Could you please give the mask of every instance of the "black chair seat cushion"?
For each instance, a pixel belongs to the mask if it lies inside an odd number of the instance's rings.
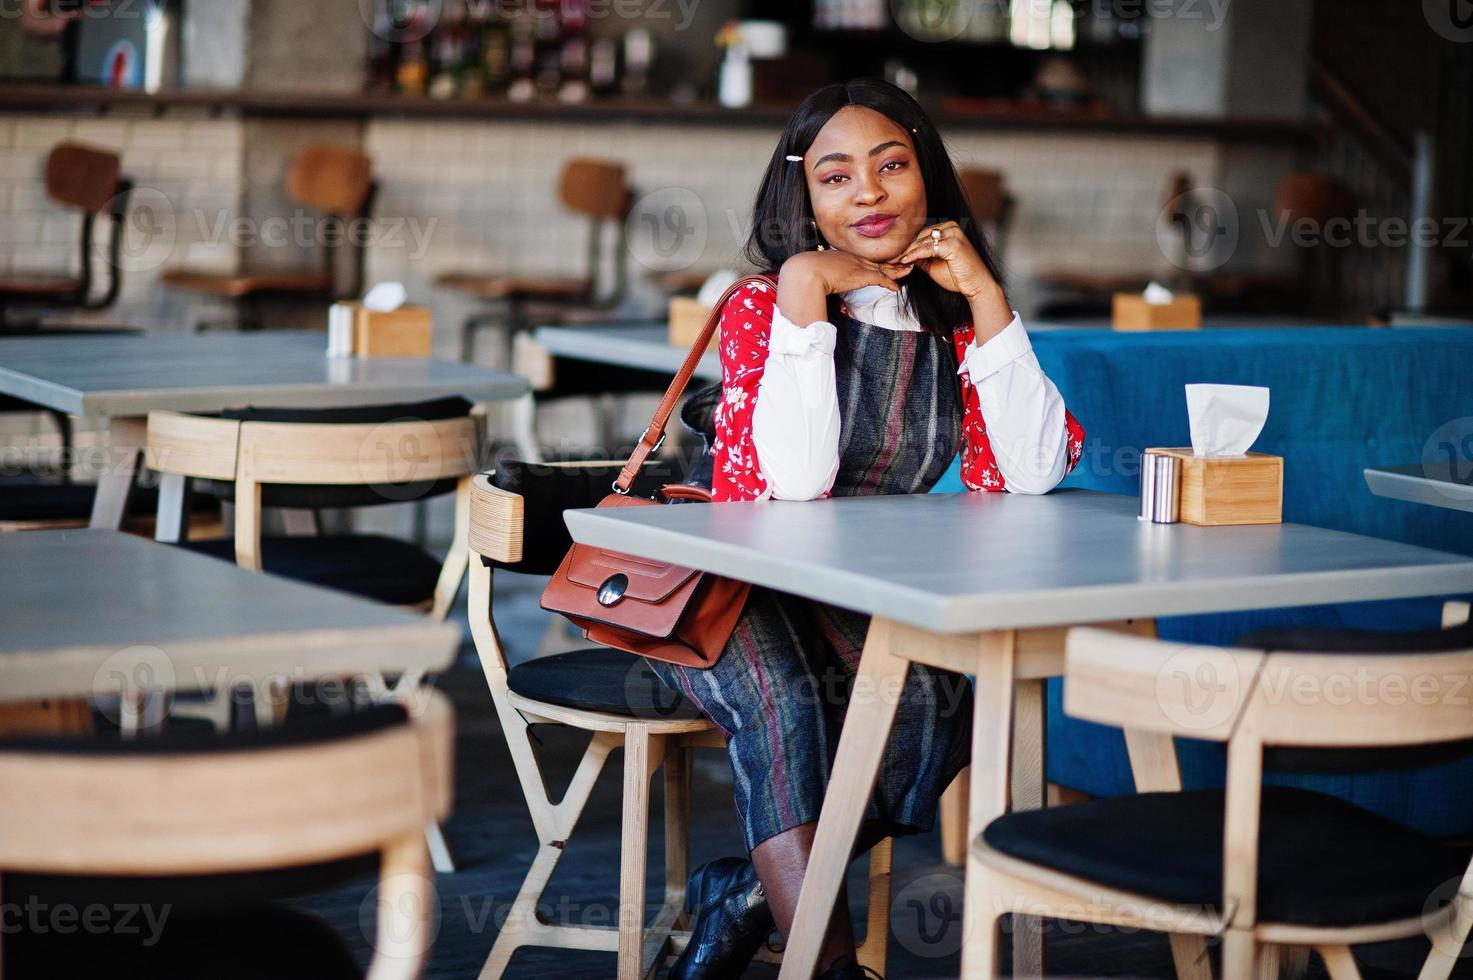
[[[88,483],[64,483],[57,476],[25,476],[0,478],[0,521],[60,521],[89,519],[97,485]],[[158,491],[152,487],[135,487],[130,499],[130,511],[134,514],[151,514],[157,511]],[[214,506],[213,501],[195,501],[194,511],[199,511]]]
[[[528,574],[549,575],[555,571],[573,542],[563,519],[563,512],[568,509],[593,507],[612,492],[612,485],[622,469],[622,462],[600,466],[552,466],[517,460],[498,461],[495,471],[488,476],[492,485],[523,497],[523,559],[515,563],[496,563],[497,567]],[[659,458],[645,462],[630,491],[638,496],[652,496],[663,484],[680,482],[682,475],[675,460]]]
[[[200,913],[152,905],[131,910],[94,903],[83,906],[58,930],[49,917],[56,907],[42,907],[39,929],[24,925],[25,899],[11,892],[6,899],[22,912],[20,928],[4,937],[3,960],[6,980],[54,980],[58,978],[105,977],[129,980],[291,980],[359,980],[365,975],[337,934],[323,921],[282,907],[263,905]],[[90,908],[105,910],[91,913],[115,929],[82,929],[82,913]]]
[[[673,377],[673,372],[652,371],[567,358],[556,358],[553,370],[553,386],[548,390],[533,392],[537,401],[551,401],[563,398],[608,394],[649,393],[662,393],[667,390]]]
[[[1445,652],[1473,649],[1473,621],[1453,628],[1394,632],[1344,628],[1274,628],[1256,631],[1239,638],[1237,647],[1296,653],[1405,654]],[[1444,764],[1473,755],[1473,740],[1422,745],[1341,749],[1308,748],[1296,746],[1272,746],[1265,748],[1264,767],[1269,770],[1286,772],[1347,774],[1399,770]]]
[[[344,535],[319,537],[268,537],[261,539],[262,570],[282,577],[322,586],[397,605],[416,604],[432,598],[441,569],[442,562],[412,543],[380,535]],[[180,545],[192,551],[234,562],[234,541],[228,538],[208,541],[190,542]]]
[[[568,652],[533,659],[512,667],[508,675],[508,688],[523,697],[559,706],[655,720],[691,719],[700,717],[700,711],[693,703],[665,685],[642,658],[611,648],[595,648]]]
[[[46,521],[85,520],[90,517],[96,487],[88,484],[68,484],[42,478],[0,480],[0,521]]]
[[[1258,921],[1339,928],[1420,916],[1433,890],[1462,875],[1469,857],[1431,838],[1331,796],[1295,788],[1263,787],[1258,886]],[[1219,908],[1222,901],[1224,793],[1218,789],[1177,793],[1149,793],[1094,800],[1077,805],[1011,813],[992,822],[982,836],[995,851],[1109,887],[1181,904]]]
[[[469,414],[472,404],[462,397],[448,397],[423,402],[334,408],[234,408],[221,411],[220,417],[239,421],[312,424],[377,424],[398,421],[438,421],[463,417]],[[377,485],[312,485],[280,484],[263,485],[262,506],[303,509],[349,508],[424,499],[448,493],[455,488],[456,479]],[[200,492],[228,502],[234,499],[234,483],[229,481],[197,480],[194,485]]]

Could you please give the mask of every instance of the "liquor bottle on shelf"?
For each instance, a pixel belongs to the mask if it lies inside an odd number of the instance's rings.
[[[560,82],[558,94],[559,101],[571,103],[586,101],[589,94],[589,69],[590,53],[587,35],[588,18],[585,6],[586,0],[561,0],[558,11],[560,18],[560,39],[559,62]]]
[[[509,99],[520,102],[532,99],[536,93],[534,78],[536,67],[536,11],[523,9],[514,13],[509,25],[509,53],[508,66],[509,82],[507,93]]]

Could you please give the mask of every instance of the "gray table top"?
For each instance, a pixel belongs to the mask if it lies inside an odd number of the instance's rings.
[[[1367,468],[1364,473],[1369,490],[1378,496],[1450,509],[1473,512],[1473,473],[1459,474],[1454,472],[1449,464],[1422,464],[1385,468]]]
[[[1136,498],[1063,489],[1044,496],[1001,494],[940,494],[568,511],[565,520],[576,541],[712,572],[944,633],[1099,622],[1119,619],[1473,592],[1473,558],[1335,531],[1292,524],[1224,527],[1154,524],[1136,519]]]
[[[13,395],[69,414],[88,416],[137,416],[152,410],[213,411],[236,406],[325,407],[413,401],[457,394],[476,402],[512,399],[529,390],[526,380],[515,374],[461,363],[425,358],[328,358],[325,334],[308,330],[185,335],[25,337],[0,339],[0,394]]]
[[[551,325],[538,327],[534,337],[552,354],[561,357],[656,371],[667,371],[673,376],[679,370],[688,352],[686,348],[671,345],[668,341],[668,328],[664,321],[649,321],[642,323],[579,325]],[[721,377],[719,360],[713,346],[703,357],[695,373],[696,378],[719,381]]]
[[[460,628],[345,594],[243,570],[230,563],[122,533],[103,530],[57,530],[7,534],[0,541],[0,701],[115,693],[127,682],[178,690],[211,689],[222,681],[349,676],[374,671],[437,670],[449,665],[461,642]]]

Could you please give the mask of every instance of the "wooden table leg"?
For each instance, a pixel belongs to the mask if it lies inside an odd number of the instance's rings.
[[[146,438],[146,419],[141,417],[114,417],[109,420],[109,435],[106,468],[99,477],[89,527],[119,530],[127,513],[128,503],[137,474],[140,459]]]
[[[179,544],[187,541],[189,517],[191,510],[192,484],[190,479],[179,473],[163,473],[160,478],[158,508],[155,529],[155,540],[162,543]]]
[[[976,863],[970,855],[970,842],[978,838],[987,824],[1008,811],[1011,788],[1011,742],[1014,730],[1015,632],[1004,631],[982,634],[977,640],[973,671],[975,692],[968,820],[968,846],[963,905],[962,977],[980,977],[984,972],[983,958],[990,955],[992,944],[977,942],[979,930],[991,927],[992,917],[987,914],[994,897],[981,892]]]
[[[1011,787],[1011,810],[1039,809],[1046,805],[1046,681],[1039,679],[1020,679],[1015,682]],[[1041,918],[1015,915],[1012,921],[1013,977],[1040,977],[1045,975],[1044,947]]]
[[[900,689],[907,675],[909,662],[892,654],[891,645],[893,624],[876,616],[871,621],[860,663],[853,696],[848,708],[790,935],[784,953],[780,976],[789,980],[812,978],[828,922],[848,866],[862,818],[874,786],[898,705]]]

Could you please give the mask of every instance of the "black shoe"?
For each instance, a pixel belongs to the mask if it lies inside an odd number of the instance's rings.
[[[869,968],[859,965],[853,957],[845,956],[832,963],[828,969],[816,976],[814,980],[883,980],[880,975]]]
[[[724,858],[707,863],[692,873],[688,882],[685,911],[694,915],[689,942],[669,971],[667,980],[723,980],[740,977],[774,927],[774,921],[764,892],[751,861],[738,858]]]

